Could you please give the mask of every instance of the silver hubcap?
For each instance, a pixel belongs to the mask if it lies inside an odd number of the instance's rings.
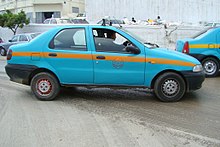
[[[207,75],[211,75],[215,73],[217,69],[217,67],[216,63],[210,60],[210,61],[205,62],[203,66],[204,66],[205,72]]]
[[[45,79],[41,79],[43,80],[39,80],[37,83],[37,90],[40,95],[45,96],[49,95],[52,89],[52,86],[49,80]]]
[[[162,88],[164,94],[168,96],[172,96],[176,94],[177,93],[179,89],[179,85],[178,82],[172,79],[173,80],[169,79],[171,80],[166,80],[163,85]]]

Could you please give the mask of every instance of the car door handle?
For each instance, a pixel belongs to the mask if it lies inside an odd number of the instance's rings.
[[[149,61],[148,63],[153,64],[157,63],[154,61]]]
[[[104,60],[105,58],[105,56],[96,56],[96,59],[100,59]]]
[[[56,57],[58,55],[55,53],[49,53],[48,55],[52,57]]]

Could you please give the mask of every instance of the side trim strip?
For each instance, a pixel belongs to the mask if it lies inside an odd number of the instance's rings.
[[[165,64],[181,66],[188,66],[192,67],[196,65],[195,64],[191,62],[184,61],[178,60],[172,60],[161,58],[149,58],[145,59],[144,57],[124,56],[117,56],[103,55],[105,56],[105,60],[110,61],[116,60],[120,58],[122,60],[125,62],[148,62],[154,64]],[[91,60],[96,59],[96,56],[100,56],[101,55],[81,54],[71,54],[57,53],[57,56],[55,57],[51,57],[49,56],[49,52],[40,53],[32,52],[13,52],[13,56],[22,57],[34,56],[38,56],[46,58],[69,58],[80,59]]]
[[[191,44],[190,46],[189,44],[189,48],[197,49],[201,49],[208,48],[216,49],[220,47],[220,44]]]

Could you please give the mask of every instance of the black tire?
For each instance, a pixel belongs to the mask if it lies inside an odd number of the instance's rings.
[[[4,48],[0,47],[0,52],[1,56],[6,56],[6,50]]]
[[[218,75],[220,66],[218,61],[214,58],[210,57],[207,58],[205,58],[202,62],[202,66],[203,64],[204,71],[206,75],[206,77],[216,77]]]
[[[186,84],[184,80],[179,74],[171,72],[167,72],[159,76],[156,80],[154,86],[154,92],[157,98],[164,102],[174,102],[178,101],[183,97],[186,92]]]
[[[33,93],[36,97],[37,99],[45,101],[49,101],[55,99],[58,94],[59,94],[60,90],[60,86],[58,80],[51,74],[46,72],[42,72],[37,74],[32,78],[31,83],[31,89]]]

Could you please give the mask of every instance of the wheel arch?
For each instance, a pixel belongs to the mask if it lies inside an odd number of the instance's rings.
[[[42,72],[46,72],[52,74],[57,80],[60,85],[60,81],[56,74],[50,70],[49,70],[45,68],[38,68],[36,69],[30,74],[28,82],[28,85],[30,85],[32,78],[37,74]]]
[[[217,57],[213,55],[206,55],[206,56],[202,58],[200,62],[201,62],[206,59],[208,58],[212,58],[216,59],[220,64],[220,59]]]
[[[181,72],[175,70],[169,69],[165,70],[164,70],[158,73],[153,79],[151,83],[151,87],[149,88],[153,89],[154,86],[157,78],[163,74],[167,72],[172,72],[177,74],[181,76],[183,79],[185,83],[186,87],[187,90],[188,88],[188,84],[185,78]]]

